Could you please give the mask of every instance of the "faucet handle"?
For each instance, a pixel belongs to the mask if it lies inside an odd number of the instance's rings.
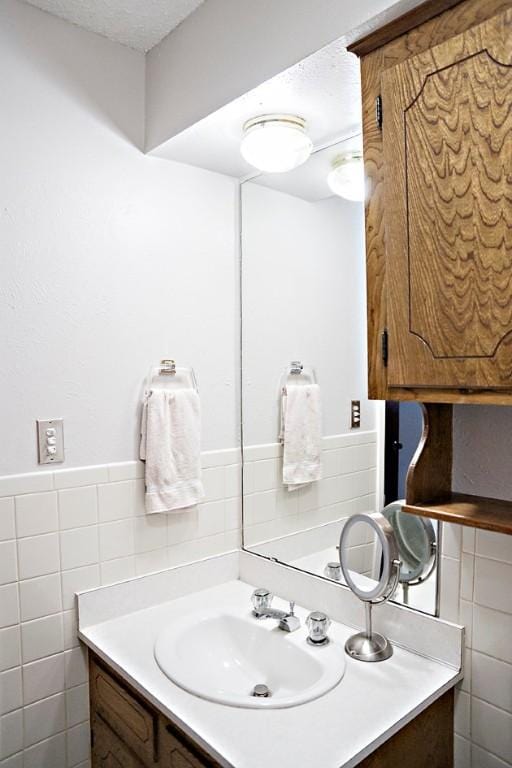
[[[314,646],[325,645],[330,642],[329,638],[327,634],[331,621],[325,613],[318,611],[313,611],[307,618],[306,622],[309,632],[307,640],[309,644]]]
[[[253,593],[251,599],[253,606],[253,614],[256,616],[260,616],[265,610],[270,609],[273,597],[272,593],[268,590],[264,588],[257,588]]]

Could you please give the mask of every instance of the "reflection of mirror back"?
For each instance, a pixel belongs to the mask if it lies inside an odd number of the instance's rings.
[[[404,593],[404,602],[408,604],[409,600],[409,587],[421,584],[432,576],[436,560],[437,545],[434,523],[429,519],[412,515],[403,511],[404,500],[387,505],[382,512],[393,528],[398,545],[401,563],[400,580]]]

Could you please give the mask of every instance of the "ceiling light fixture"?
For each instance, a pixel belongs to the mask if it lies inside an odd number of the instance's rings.
[[[243,127],[244,134],[241,142],[240,149],[243,158],[251,165],[261,171],[271,173],[284,172],[289,171],[303,164],[309,157],[313,148],[312,142],[306,132],[306,123],[304,119],[294,115],[280,114],[271,114],[253,118],[247,121]]]
[[[355,151],[338,155],[332,162],[332,169],[327,178],[328,185],[334,194],[343,198],[353,201],[364,201],[365,197],[365,183],[363,161],[363,157],[361,151]]]

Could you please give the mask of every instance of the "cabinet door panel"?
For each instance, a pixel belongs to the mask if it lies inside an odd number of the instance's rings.
[[[91,724],[93,737],[92,760],[92,768],[144,768],[143,764],[99,717],[93,717]]]
[[[382,77],[384,117],[383,134],[386,183],[386,247],[389,300],[389,354],[388,385],[401,387],[512,388],[512,9],[386,71]]]

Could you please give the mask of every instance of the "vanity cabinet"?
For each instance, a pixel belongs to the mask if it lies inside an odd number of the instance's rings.
[[[92,768],[220,768],[219,764],[210,757],[149,703],[122,680],[100,660],[90,653],[89,667]]]
[[[416,399],[426,402],[512,403],[512,74],[512,10],[509,3],[498,0],[432,0],[350,47],[361,56],[365,169],[369,188],[366,212],[370,397],[389,400]]]
[[[204,752],[200,745],[193,741],[158,711],[102,661],[90,652],[89,657],[92,768],[221,768],[220,764]],[[453,768],[453,688],[408,723],[359,764],[361,768],[395,768],[396,764],[413,765],[417,768]],[[336,732],[331,737],[336,740]],[[241,765],[234,768],[245,768]]]

